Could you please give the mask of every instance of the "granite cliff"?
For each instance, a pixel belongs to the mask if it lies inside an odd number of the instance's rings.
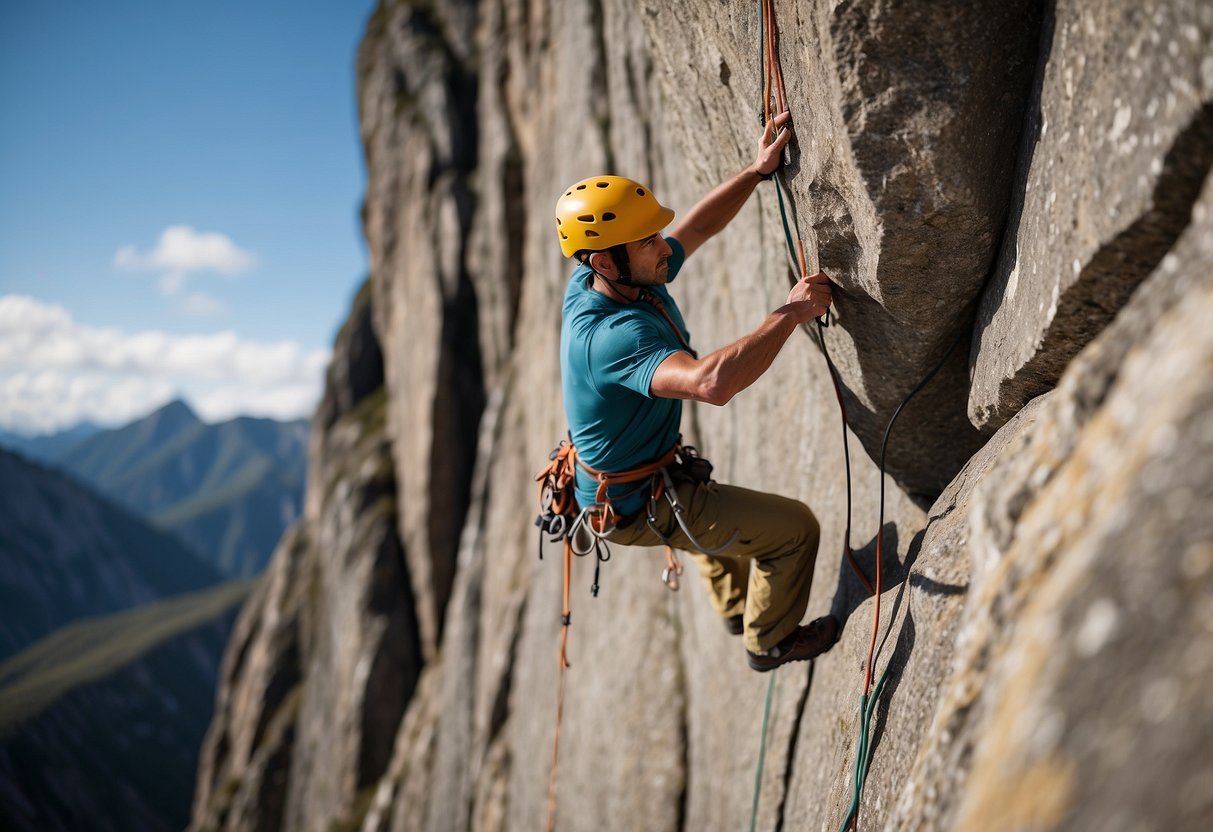
[[[890,675],[875,717],[861,829],[1205,829],[1213,819],[1213,701],[1205,690],[1213,665],[1213,327],[1213,6],[1194,0],[934,3],[776,0],[782,64],[798,138],[784,169],[800,232],[836,286],[837,321],[826,333],[851,417],[856,556],[870,570],[879,533],[887,556],[876,671]],[[553,235],[552,202],[567,183],[605,169],[645,180],[678,211],[752,158],[759,102],[758,3],[480,0],[383,1],[370,19],[358,60],[362,128],[369,178],[363,218],[373,272],[341,335],[313,432],[306,506],[236,625],[200,773],[193,829],[517,830],[544,825],[555,709],[561,573],[557,558],[536,560],[531,478],[564,431],[557,374],[559,300],[567,272]],[[750,820],[767,678],[751,673],[696,585],[669,594],[654,551],[622,550],[606,568],[601,598],[588,597],[590,563],[575,563],[571,658],[561,750],[557,827],[563,830],[743,829]],[[832,610],[846,620],[840,645],[812,666],[780,670],[774,686],[756,829],[836,829],[849,803],[860,691],[874,605],[841,557],[847,507],[837,406],[819,346],[798,334],[762,381],[724,408],[692,407],[683,428],[728,481],[803,498],[823,521],[810,617]],[[726,232],[692,260],[675,291],[701,349],[739,338],[782,301],[789,281],[774,190],[763,185]],[[880,435],[899,402],[941,360],[943,370],[903,412],[889,444],[884,528],[878,528]]]

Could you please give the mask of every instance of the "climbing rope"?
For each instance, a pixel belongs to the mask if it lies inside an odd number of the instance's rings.
[[[857,749],[852,798],[848,811],[838,831],[855,829],[858,821],[859,805],[870,761],[869,735],[871,718],[886,683],[889,672],[888,666],[872,690],[873,665],[878,633],[880,603],[882,544],[884,520],[886,457],[888,444],[894,424],[907,404],[934,378],[950,357],[965,333],[961,330],[941,359],[898,405],[887,425],[882,441],[880,460],[880,471],[879,522],[876,541],[876,596],[872,639],[869,649],[866,665],[864,690],[860,700],[860,731]]]
[[[763,714],[758,762],[755,776],[754,791],[751,810],[750,832],[756,832],[756,826],[764,765],[767,735],[777,668],[770,673]]]
[[[554,738],[550,774],[546,832],[553,832],[555,824],[557,773],[558,754],[564,702],[566,670],[570,665],[567,656],[568,629],[571,622],[570,614],[570,590],[571,562],[573,551],[571,537],[566,537],[563,546],[564,565],[562,623],[559,657],[559,675],[555,734]]]
[[[815,320],[817,339],[825,358],[838,403],[842,421],[847,500],[847,518],[843,545],[845,558],[868,592],[875,599],[871,642],[865,662],[864,682],[859,704],[859,728],[850,805],[839,829],[843,832],[856,829],[864,785],[871,761],[870,726],[872,718],[889,676],[888,666],[873,686],[876,647],[879,634],[882,586],[883,534],[885,507],[885,483],[887,447],[893,427],[904,408],[934,377],[948,360],[963,335],[962,330],[939,362],[899,404],[887,424],[882,441],[879,470],[880,474],[879,512],[875,549],[875,581],[871,583],[855,559],[851,542],[852,520],[852,481],[849,450],[848,423],[840,376],[827,347],[824,331],[829,324],[829,312]],[[761,116],[764,125],[771,121],[773,92],[780,112],[787,112],[787,102],[778,55],[778,35],[773,0],[761,0],[759,31],[763,104]],[[785,195],[786,185],[777,169],[773,179],[790,263],[797,267],[801,281],[809,276],[802,238],[793,235],[792,227],[799,227],[791,194]],[[769,685],[764,715],[754,798],[752,802],[751,832],[755,829],[772,689]],[[788,217],[789,209],[794,214],[790,223]]]
[[[759,28],[760,75],[762,79],[763,103],[760,118],[764,125],[769,124],[772,117],[772,90],[776,93],[779,112],[787,111],[786,96],[778,54],[778,39],[773,0],[761,0]],[[829,311],[815,322],[818,340],[825,358],[840,410],[845,464],[847,506],[843,553],[853,570],[870,594],[878,594],[856,561],[851,544],[853,500],[847,417],[840,376],[826,345],[824,330],[829,324]],[[781,222],[790,265],[798,270],[799,279],[807,279],[809,272],[802,239],[793,235],[792,226],[800,227],[795,217],[789,222],[789,208],[794,212],[794,203],[789,193],[785,199],[786,185],[778,170],[771,177],[774,181]],[[750,832],[755,832],[757,821],[775,674],[771,675],[769,682],[764,708],[751,811]]]
[[[847,416],[840,375],[829,352],[823,330],[828,327],[831,313],[829,311],[815,322],[817,337],[825,358],[840,410],[846,475],[847,513],[844,540],[844,555],[853,570],[870,594],[874,593],[874,588],[855,560],[851,545],[852,515],[852,487]],[[777,50],[778,37],[774,14],[773,0],[763,0],[759,27],[760,37],[761,75],[763,79],[764,101],[761,116],[765,125],[772,117],[771,99],[772,75],[778,80],[774,85],[778,93],[781,111],[786,110],[786,101]],[[794,213],[794,203],[789,193],[785,199],[786,183],[777,171],[773,176],[781,220],[790,263],[798,267],[801,280],[808,276],[808,262],[805,257],[803,239],[793,236],[792,225],[799,225],[795,215],[789,223],[789,207]],[[814,250],[814,262],[818,259]]]

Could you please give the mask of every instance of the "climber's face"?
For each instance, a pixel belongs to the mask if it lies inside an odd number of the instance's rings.
[[[632,283],[638,285],[655,285],[664,284],[668,277],[668,260],[673,250],[660,234],[654,234],[649,237],[626,244]]]

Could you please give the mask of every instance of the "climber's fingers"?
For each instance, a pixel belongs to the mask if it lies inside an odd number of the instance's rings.
[[[760,174],[764,175],[771,172],[778,167],[783,149],[792,138],[791,115],[789,111],[783,111],[774,117],[766,124],[760,144],[760,148],[756,168]]]

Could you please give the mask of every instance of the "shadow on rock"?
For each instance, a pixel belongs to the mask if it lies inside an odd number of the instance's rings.
[[[841,628],[845,629],[847,621],[856,608],[871,596],[864,580],[874,584],[875,570],[876,537],[868,543],[853,551],[854,565],[847,559],[845,551],[841,554],[839,580],[829,612],[839,620]],[[898,558],[898,531],[895,523],[889,521],[883,528],[881,575],[882,590],[887,590],[902,583],[909,570],[910,560],[903,564]],[[862,580],[855,572],[855,565],[865,574]]]

